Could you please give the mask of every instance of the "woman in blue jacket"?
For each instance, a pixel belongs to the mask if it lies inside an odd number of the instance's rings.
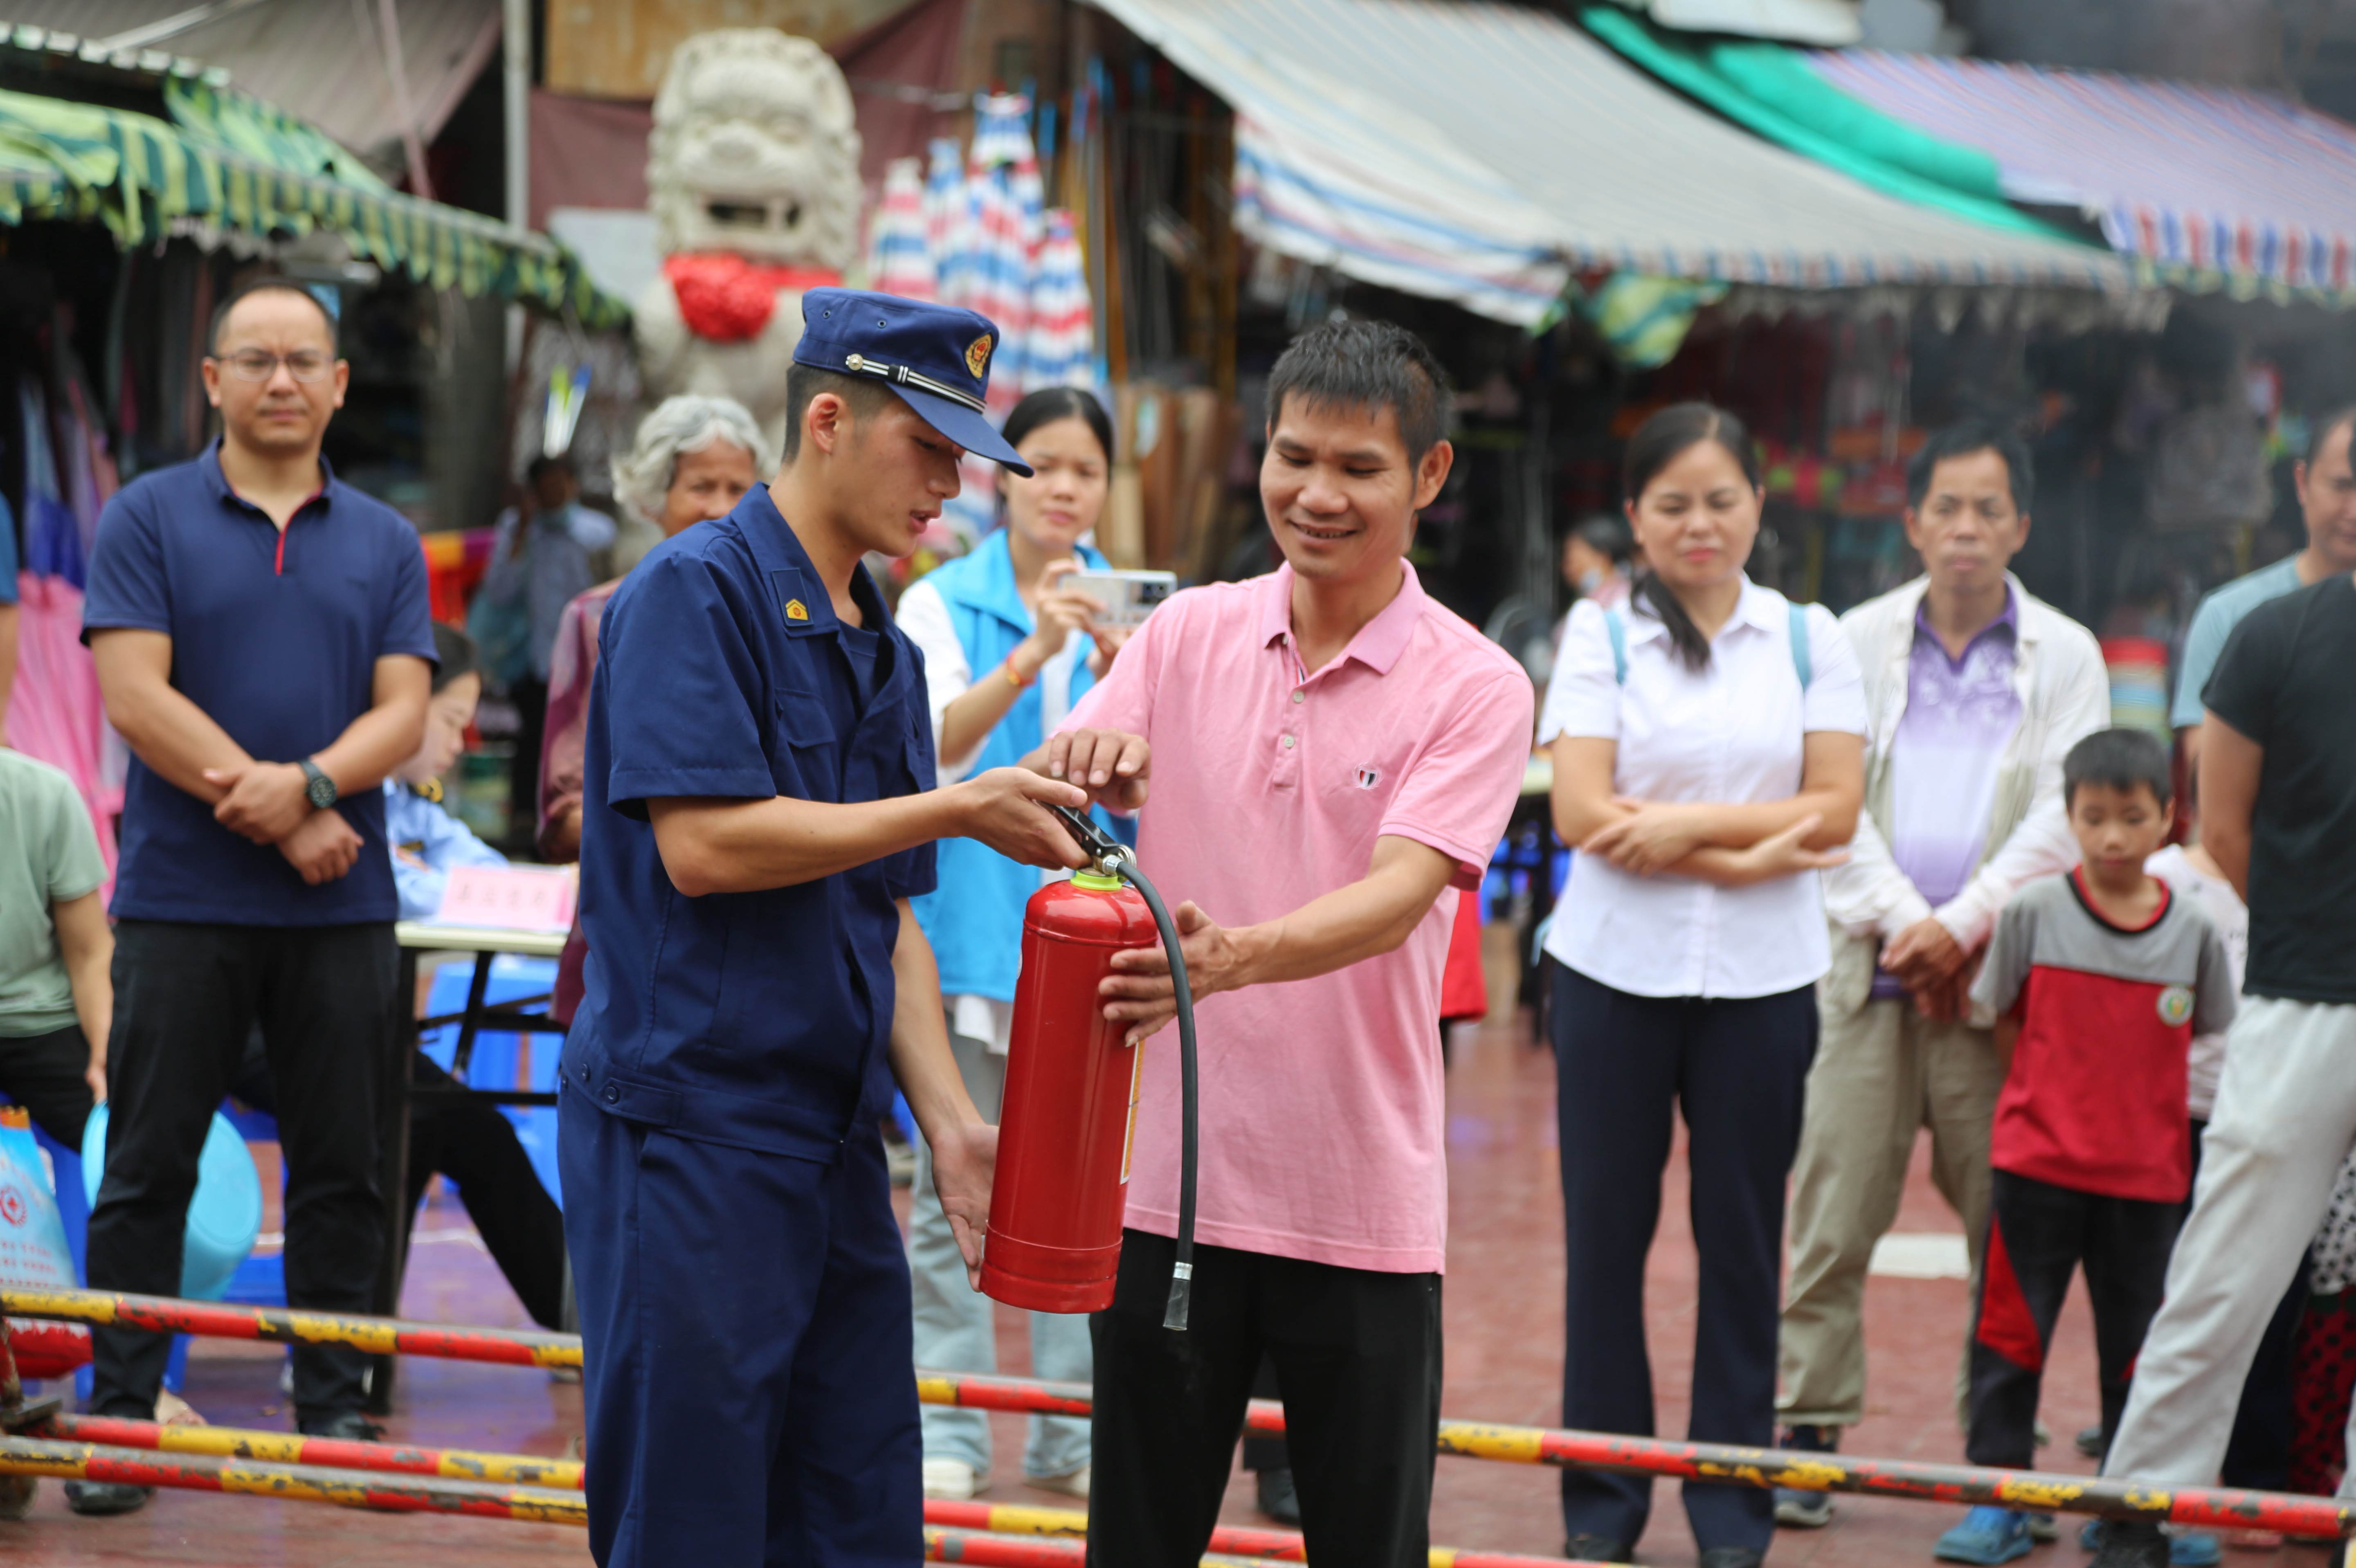
[[[1097,604],[1059,585],[1073,571],[1104,568],[1104,558],[1080,541],[1098,524],[1108,491],[1113,436],[1103,407],[1087,392],[1065,387],[1032,393],[1009,414],[1002,432],[1035,474],[1001,476],[1003,525],[969,553],[919,579],[901,598],[896,619],[924,653],[941,784],[1019,761],[1040,746],[1118,652],[1126,633],[1091,625]],[[1001,1098],[1024,907],[1043,874],[968,839],[943,839],[938,848],[938,889],[913,904],[936,953],[954,1049],[969,1091],[984,1116],[995,1121]],[[950,1371],[995,1371],[991,1303],[969,1287],[964,1264],[931,1186],[929,1156],[920,1148],[911,1224],[916,1363]],[[991,1447],[984,1412],[927,1406],[923,1413],[924,1482],[928,1498],[969,1499],[988,1484]],[[1023,1466],[1029,1484],[1085,1498],[1089,1476],[1088,1424],[1085,1418],[1032,1417]],[[1033,1374],[1084,1382],[1092,1373],[1087,1325],[1082,1316],[1032,1315]]]

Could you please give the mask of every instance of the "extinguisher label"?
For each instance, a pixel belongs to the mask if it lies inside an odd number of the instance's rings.
[[[1119,1182],[1125,1186],[1130,1180],[1134,1142],[1134,1135],[1141,1086],[1143,1047],[1141,1042],[1132,1048],[1132,1072]]]

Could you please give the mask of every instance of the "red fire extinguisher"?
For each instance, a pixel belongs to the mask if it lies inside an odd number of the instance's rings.
[[[1102,1310],[1111,1303],[1119,1258],[1141,1048],[1126,1042],[1124,1027],[1105,1019],[1098,987],[1118,951],[1152,945],[1158,936],[1144,900],[1116,878],[1087,871],[1041,888],[1027,903],[1023,927],[1021,977],[1012,1022],[981,1289],[995,1299],[1032,1309],[1067,1313]]]
[[[1175,929],[1162,901],[1126,848],[1078,814],[1054,807],[1094,863],[1091,869],[1042,888],[1027,903],[981,1284],[984,1294],[1012,1306],[1065,1313],[1103,1310],[1114,1298],[1142,1048],[1127,1042],[1124,1026],[1106,1020],[1098,987],[1118,952],[1162,942],[1172,956],[1181,1042],[1183,1134],[1179,1237],[1165,1326],[1186,1327],[1194,1211],[1196,1093],[1193,1007]]]

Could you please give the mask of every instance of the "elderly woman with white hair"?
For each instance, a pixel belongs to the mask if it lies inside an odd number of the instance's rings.
[[[616,496],[633,516],[656,527],[666,539],[700,522],[724,517],[776,463],[751,413],[731,399],[681,394],[664,400],[642,420],[632,449],[612,464]],[[576,595],[563,610],[552,662],[541,773],[539,847],[545,860],[568,863],[578,857],[589,695],[602,615],[619,578]],[[577,919],[560,962],[551,1011],[559,1022],[568,1023],[582,993],[582,964],[585,952]]]

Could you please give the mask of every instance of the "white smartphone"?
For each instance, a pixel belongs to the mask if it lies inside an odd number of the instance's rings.
[[[1176,574],[1164,571],[1111,569],[1101,571],[1081,571],[1061,578],[1058,588],[1087,596],[1104,607],[1098,620],[1104,625],[1132,628],[1143,623],[1152,610],[1177,590]]]

